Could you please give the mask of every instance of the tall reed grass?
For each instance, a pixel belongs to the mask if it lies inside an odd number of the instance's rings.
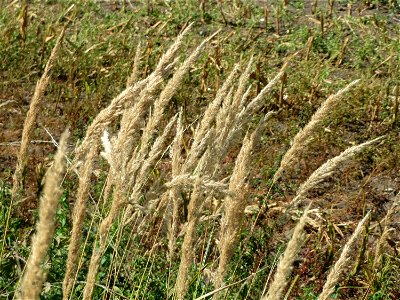
[[[210,273],[210,284],[214,289],[213,295],[216,300],[229,285],[231,262],[244,227],[244,213],[248,200],[248,186],[253,167],[253,155],[268,123],[278,112],[269,111],[254,128],[254,118],[263,106],[267,97],[277,86],[289,65],[289,59],[263,89],[254,95],[250,83],[254,59],[236,64],[216,93],[214,98],[208,105],[191,134],[182,117],[182,111],[170,113],[167,109],[191,67],[218,32],[211,35],[180,63],[179,50],[192,25],[188,25],[160,59],[153,72],[145,78],[140,78],[141,46],[137,45],[133,69],[124,90],[109,103],[94,119],[76,150],[73,166],[77,168],[79,179],[72,217],[72,232],[70,237],[63,288],[63,299],[74,299],[79,292],[75,290],[77,277],[86,277],[81,298],[92,299],[99,296],[95,292],[99,279],[99,270],[103,270],[102,260],[110,246],[114,249],[113,265],[109,266],[106,290],[112,289],[111,272],[123,268],[122,264],[133,255],[130,248],[131,236],[151,239],[150,258],[156,248],[161,247],[170,261],[171,273],[176,263],[176,274],[169,274],[166,285],[172,298],[185,299],[191,288],[192,269],[198,263],[198,230],[205,218],[215,220],[215,256]],[[45,279],[41,265],[51,242],[55,226],[54,219],[65,162],[65,138],[64,134],[53,166],[48,173],[39,213],[36,233],[21,285],[20,299],[38,299]],[[303,129],[296,135],[292,146],[286,153],[271,183],[275,185],[284,172],[289,170],[311,141],[321,123],[338,104],[343,95],[359,81],[355,81],[326,100]],[[311,211],[309,206],[299,220],[280,260],[273,280],[262,299],[282,299],[295,261],[305,237],[305,229]],[[334,172],[340,165],[349,160],[366,147],[383,139],[377,138],[346,150],[320,167],[301,185],[291,204],[299,204],[310,190]],[[61,43],[64,31],[57,42],[34,96],[33,115],[29,114],[19,157],[16,181],[27,152],[27,144],[37,112],[38,103],[49,80],[48,74]],[[108,173],[100,218],[87,211],[93,171],[99,164],[99,159],[108,164]],[[358,226],[329,275],[319,299],[327,299],[338,282],[356,239],[370,215],[368,213]],[[87,215],[97,219],[91,232],[90,259],[82,255],[88,239],[84,232]],[[155,177],[153,172],[160,162],[169,162],[172,167]],[[131,296],[139,297],[140,290],[146,281],[142,276]],[[228,153],[234,153],[233,165],[227,165],[224,160]],[[87,273],[83,275],[82,259],[86,259]],[[131,232],[125,245],[121,238]],[[13,196],[20,185],[15,181]],[[152,227],[156,222],[158,227],[155,233]],[[210,242],[203,248],[212,247]]]

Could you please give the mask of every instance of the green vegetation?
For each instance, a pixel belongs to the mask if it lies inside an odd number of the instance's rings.
[[[55,176],[46,176],[47,169],[54,171],[58,157],[65,157],[60,194],[56,199],[54,232],[41,268],[47,273],[42,285],[38,283],[41,299],[62,299],[70,283],[69,299],[196,299],[227,285],[221,291],[205,298],[242,299],[320,299],[329,274],[354,232],[354,238],[345,265],[338,270],[331,297],[335,299],[399,299],[400,241],[396,234],[400,184],[398,178],[399,169],[400,33],[400,1],[205,1],[182,0],[114,1],[64,1],[0,1],[0,231],[0,299],[23,298],[24,277],[37,227],[45,209],[46,188]],[[48,85],[42,83],[43,93],[37,98],[36,117],[31,114],[36,84],[45,75],[52,50],[54,54]],[[24,123],[29,118],[33,121],[26,155],[19,154]],[[198,46],[211,36],[178,80],[175,76]],[[70,260],[71,241],[78,232],[76,261]],[[63,147],[55,147],[67,127],[71,134]],[[265,298],[277,279],[284,290]],[[116,105],[116,100],[122,91],[133,94]],[[174,45],[178,48],[168,56],[164,54]],[[290,267],[279,267],[291,258]],[[342,156],[346,148],[351,150],[349,156]],[[66,35],[59,39],[63,27]]]

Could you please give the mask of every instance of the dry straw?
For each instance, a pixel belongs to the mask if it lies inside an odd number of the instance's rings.
[[[217,132],[221,133],[215,141],[215,147],[219,148],[219,156],[223,156],[226,152],[229,147],[229,143],[227,143],[227,137],[229,133],[232,129],[232,124],[236,121],[238,113],[242,110],[243,106],[242,105],[243,100],[246,90],[246,86],[251,74],[251,69],[253,62],[253,57],[251,57],[244,72],[241,75],[238,81],[238,85],[236,91],[233,96],[230,105],[226,105],[226,111],[224,114],[220,113],[217,116],[217,125],[221,123],[220,127],[217,126]],[[230,101],[229,97],[226,98]],[[220,157],[217,158],[220,159]]]
[[[292,270],[294,262],[296,258],[304,240],[304,226],[305,226],[309,208],[307,208],[300,219],[294,230],[292,237],[289,242],[283,255],[280,260],[278,264],[276,273],[267,293],[266,297],[262,298],[265,300],[281,300],[285,289],[288,282],[288,278]]]
[[[95,146],[96,143],[98,143],[104,131],[110,123],[118,117],[125,110],[125,106],[129,105],[129,100],[139,96],[139,95],[149,82],[151,78],[149,77],[138,82],[134,85],[127,88],[111,101],[111,103],[97,115],[88,129],[85,137],[80,146],[76,149],[75,162],[82,159],[89,149]]]
[[[344,247],[341,254],[339,258],[330,272],[324,285],[323,290],[319,296],[317,300],[326,300],[334,291],[336,285],[345,268],[351,257],[351,251],[357,239],[360,235],[364,227],[364,226],[370,215],[370,211],[359,223],[356,229]]]
[[[257,96],[250,101],[246,107],[244,107],[246,101],[250,92],[250,86],[241,98],[239,106],[237,106],[238,99],[234,100],[234,107],[237,107],[238,110],[232,122],[226,124],[231,128],[228,133],[224,142],[224,151],[233,147],[233,146],[238,139],[239,134],[246,126],[251,120],[251,117],[263,106],[265,99],[266,95],[272,91],[279,82],[283,75],[288,64],[289,59],[283,66],[279,72],[274,77],[260,92]],[[269,112],[268,115],[273,115],[273,112]]]
[[[131,160],[135,161],[135,156],[141,155],[142,159],[144,158],[147,153],[146,151],[148,149],[149,145],[140,144],[139,154],[136,153],[137,144],[140,138],[140,132],[143,125],[144,116],[156,99],[156,94],[160,89],[163,80],[161,76],[157,76],[152,79],[149,82],[142,90],[138,96],[137,102],[129,109],[125,111],[123,119],[121,122],[121,128],[118,134],[115,146],[117,153],[115,162],[118,163],[117,169],[125,168],[129,164]],[[142,148],[146,150],[141,151]]]
[[[112,145],[109,139],[109,135],[107,130],[105,129],[101,138],[104,149],[104,152],[102,152],[102,156],[106,159],[110,166],[104,190],[103,198],[105,204],[111,193],[114,184],[113,179],[115,175],[115,171],[112,167],[117,165],[113,161],[113,157],[111,151]],[[139,70],[140,72],[141,55],[140,57],[141,49],[141,43],[139,42],[137,46],[135,55],[134,62],[131,74],[127,80],[126,88],[128,89],[137,83],[140,77]],[[129,116],[125,113],[122,117],[121,124],[125,124],[128,120]]]
[[[142,164],[137,176],[136,180],[136,185],[142,187],[147,180],[147,176],[151,168],[156,162],[164,150],[166,146],[167,139],[172,131],[174,125],[177,119],[177,115],[173,116],[165,127],[162,134],[158,137],[157,137],[148,154],[146,160]],[[138,160],[140,161],[141,159],[139,156]],[[130,181],[130,185],[134,182]]]
[[[194,134],[192,147],[190,148],[192,149],[189,154],[189,157],[197,151],[193,150],[197,148],[201,143],[211,128],[220,109],[221,104],[232,86],[235,79],[239,71],[239,64],[236,64],[231,72],[226,79],[221,87],[218,91],[213,101],[209,104],[199,125]],[[188,162],[192,159],[188,158],[185,164],[184,169],[186,173],[188,169],[189,170],[194,167],[194,163],[188,164]]]
[[[36,233],[32,241],[31,253],[27,262],[25,274],[23,276],[19,293],[17,298],[23,300],[28,299],[38,299],[45,279],[45,271],[41,268],[53,237],[55,226],[55,216],[61,192],[60,186],[63,179],[66,162],[65,157],[66,153],[68,133],[64,132],[61,138],[58,151],[55,156],[53,166],[47,171],[43,195],[41,198],[39,210],[39,219],[36,226]]]
[[[224,183],[220,181],[216,181],[206,178],[208,177],[203,177],[201,183],[201,188],[210,191],[223,195],[230,196],[234,196],[235,194],[233,191],[228,189],[229,188],[228,184]],[[171,188],[188,189],[192,188],[197,177],[196,175],[184,174],[183,175],[179,175],[175,177],[169,182],[164,184],[167,188]]]
[[[287,151],[282,159],[280,166],[273,178],[273,183],[275,183],[282,175],[284,171],[288,171],[290,165],[300,157],[301,157],[301,153],[305,148],[311,141],[316,132],[320,127],[321,123],[327,118],[337,105],[342,98],[345,93],[347,92],[355,85],[360,81],[356,79],[344,88],[340,90],[335,94],[330,96],[319,108],[314,114],[311,119],[304,128],[297,133],[293,140],[293,143],[289,150]]]
[[[239,142],[238,135],[251,119],[250,115],[262,106],[265,96],[275,85],[282,75],[280,71],[271,82],[252,100],[248,106],[244,107],[250,90],[245,88],[246,83],[250,74],[252,60],[250,60],[245,70],[239,78],[238,86],[235,91],[234,83],[239,71],[239,65],[235,66],[217,93],[214,99],[208,106],[200,123],[196,129],[190,151],[181,169],[180,175],[173,178],[171,185],[179,185],[183,182],[190,184],[191,172],[201,174],[203,178],[209,177],[212,181],[221,171],[219,167],[221,159],[232,145]],[[224,285],[224,276],[236,242],[244,209],[246,202],[244,192],[249,169],[251,152],[259,133],[262,124],[273,114],[269,113],[250,137],[246,136],[236,162],[231,178],[228,191],[222,192],[227,193],[225,201],[225,215],[222,223],[220,248],[221,256],[216,278],[215,287]],[[224,191],[222,186],[212,193]],[[221,141],[223,145],[219,145],[217,141]],[[185,294],[180,292],[180,298]],[[171,244],[175,239],[170,239]]]
[[[24,171],[28,158],[28,149],[32,136],[43,99],[44,94],[50,80],[50,73],[54,65],[56,58],[61,47],[65,32],[65,28],[63,28],[59,36],[48,60],[43,73],[36,86],[24,124],[22,133],[21,144],[17,158],[17,163],[13,178],[13,185],[11,193],[11,202],[7,214],[7,218],[3,235],[0,257],[2,260],[4,248],[6,238],[13,204],[19,197],[22,192],[23,184],[22,185]]]
[[[95,284],[96,276],[99,266],[100,260],[107,246],[109,231],[113,223],[117,218],[122,210],[126,207],[129,197],[127,189],[132,185],[129,182],[130,178],[128,178],[122,174],[120,178],[116,181],[116,186],[111,207],[106,217],[101,222],[99,226],[99,235],[98,246],[94,245],[94,248],[90,262],[86,285],[84,290],[83,299],[90,299],[92,296]],[[133,191],[130,197],[136,202],[144,181],[146,180],[150,167],[157,157],[157,153],[160,154],[166,138],[167,134],[163,134],[155,143],[150,151],[150,156],[142,163],[141,176],[133,187]],[[174,118],[165,129],[164,132],[170,132],[172,126],[172,122],[176,119]],[[126,169],[121,171],[125,173]],[[130,215],[126,215],[126,219]]]

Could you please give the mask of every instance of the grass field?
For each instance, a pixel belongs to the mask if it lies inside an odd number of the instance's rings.
[[[400,79],[400,2],[395,0],[229,1],[200,0],[88,1],[0,1],[0,299],[366,299],[400,299],[399,125]]]

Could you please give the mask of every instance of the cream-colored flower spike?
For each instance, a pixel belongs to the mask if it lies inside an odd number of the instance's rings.
[[[33,300],[38,299],[42,289],[43,284],[45,280],[46,273],[42,266],[46,256],[52,240],[55,228],[55,217],[60,197],[62,192],[60,186],[64,175],[66,164],[66,157],[67,141],[69,134],[66,130],[61,137],[58,150],[55,156],[53,164],[47,172],[45,182],[43,194],[40,201],[39,212],[39,218],[36,227],[36,233],[32,240],[32,244],[31,253],[27,262],[24,274],[22,280],[20,290],[17,295],[17,299],[24,300],[29,299]]]

